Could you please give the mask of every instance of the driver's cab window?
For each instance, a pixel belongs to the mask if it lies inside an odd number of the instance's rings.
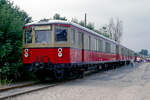
[[[55,41],[58,42],[66,42],[67,41],[67,37],[68,29],[67,27],[59,26],[55,26]]]
[[[28,28],[26,28],[24,32],[24,43],[27,44],[32,43],[32,28],[30,27]]]
[[[52,35],[51,26],[49,25],[47,26],[35,26],[35,43],[38,43],[47,44],[51,43],[51,33]]]

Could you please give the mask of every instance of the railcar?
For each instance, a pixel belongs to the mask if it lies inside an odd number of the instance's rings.
[[[34,72],[35,74],[40,80],[50,78],[62,79],[62,78],[74,75],[78,76],[82,75],[84,71],[89,70],[96,69],[100,70],[117,66],[118,65],[129,64],[132,59],[134,59],[134,51],[131,50],[119,44],[114,41],[103,36],[93,31],[74,23],[66,21],[54,20],[52,20],[48,22],[37,22],[26,24],[23,28],[23,63],[26,68],[30,71]]]

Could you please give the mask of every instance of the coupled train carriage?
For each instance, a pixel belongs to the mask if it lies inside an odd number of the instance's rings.
[[[40,80],[44,80],[50,78],[61,79],[65,77],[75,76],[79,76],[83,74],[84,71],[95,69],[101,70],[104,69],[130,63],[131,61],[135,59],[134,51],[131,50],[119,44],[114,41],[103,36],[93,31],[74,23],[66,21],[54,20],[52,20],[48,22],[38,22],[26,24],[23,28],[23,63],[26,68],[31,71],[35,73],[35,74]]]

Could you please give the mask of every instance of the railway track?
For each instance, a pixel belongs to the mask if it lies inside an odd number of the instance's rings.
[[[19,88],[27,86],[31,86],[32,85],[40,83],[38,82],[31,82],[22,84],[18,85],[15,85],[3,88],[0,88],[0,93],[4,91],[10,90],[15,88]]]
[[[50,84],[46,83],[34,82],[32,83],[24,84],[16,86],[8,87],[9,88],[4,88],[0,89],[0,100],[7,99],[11,98],[12,97],[18,96],[24,94],[30,93],[36,91],[37,91],[51,87],[58,86],[56,85],[62,84],[73,80],[77,80],[75,79],[69,79],[71,80],[66,80],[61,82],[53,83],[48,83]],[[94,71],[90,72],[85,72],[85,76],[91,75],[93,72]]]
[[[56,86],[57,85],[61,83],[58,83],[46,84],[47,83],[43,84],[45,83],[42,84],[38,82],[39,83],[34,83],[26,84],[18,86],[16,86],[8,88],[0,89],[0,100],[6,99],[20,95],[32,92],[44,89],[50,87]]]
[[[15,86],[7,88],[0,89],[0,100],[7,99],[8,99],[12,97],[18,96],[24,94],[30,93],[36,91],[42,90],[43,89],[47,89],[47,88],[56,86],[64,83],[76,80],[77,79],[69,79],[71,80],[66,80],[61,82],[51,83],[47,84],[49,83],[43,83],[37,82],[26,84],[21,85],[17,86]],[[88,71],[86,72],[85,72],[84,76],[88,76],[98,71]]]

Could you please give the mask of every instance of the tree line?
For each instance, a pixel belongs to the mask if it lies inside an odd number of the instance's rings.
[[[12,80],[10,79],[16,80],[21,76],[20,73],[20,68],[22,68],[22,30],[23,25],[32,21],[32,19],[26,12],[22,10],[17,6],[14,5],[13,2],[11,2],[7,0],[0,0],[0,80]],[[90,22],[85,26],[85,24],[83,20],[79,20],[75,18],[72,18],[72,22],[79,24],[84,27],[86,27],[91,30],[96,31],[97,33],[104,34],[100,31],[95,29],[94,23]],[[52,18],[46,19],[46,18],[39,20],[42,21],[47,21],[52,19],[61,20],[67,20],[67,18],[66,17],[62,17],[61,15],[56,13]]]
[[[14,4],[13,3],[7,0],[0,0],[0,76],[1,80],[10,79],[17,79],[18,75],[18,70],[22,65],[22,26],[27,23],[31,21],[31,17],[29,17],[27,13],[19,8],[20,7],[14,6]]]
[[[94,23],[92,22],[88,22],[86,26],[84,20],[78,20],[77,18],[73,18],[72,17],[71,22],[73,22],[87,28],[96,32],[108,38],[112,39],[117,42],[119,43],[121,42],[121,38],[123,33],[123,24],[122,19],[121,21],[118,17],[117,19],[112,18],[110,19],[108,24],[105,25],[98,29],[96,29]],[[57,14],[53,14],[55,15],[51,18],[46,19],[46,18],[40,20],[40,22],[45,21],[43,22],[47,21],[46,22],[50,20],[62,20],[67,21],[67,18],[66,17],[62,17],[60,14],[56,13]]]

